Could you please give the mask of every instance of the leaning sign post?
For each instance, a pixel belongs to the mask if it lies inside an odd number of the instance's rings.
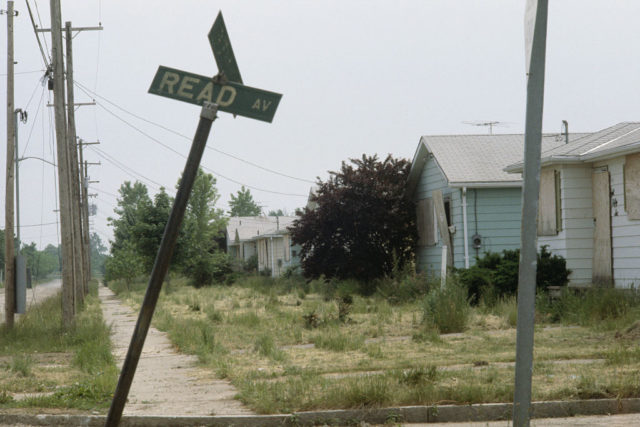
[[[221,13],[219,13],[209,34],[209,38],[219,70],[218,74],[212,78],[160,66],[149,89],[150,93],[195,104],[202,105],[199,122],[171,212],[156,257],[140,312],[106,421],[106,426],[115,426],[119,424],[160,292],[172,256],[180,226],[213,122],[218,110],[238,115],[268,122],[272,121],[282,95],[243,85]]]
[[[540,177],[542,125],[548,1],[549,0],[527,0],[525,16],[525,48],[527,80],[527,93],[522,204],[521,245],[518,282],[516,354],[513,417],[513,427],[529,426],[530,418],[533,359],[535,298],[537,261],[537,220]]]

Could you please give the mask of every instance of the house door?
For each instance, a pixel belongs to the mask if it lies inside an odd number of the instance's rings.
[[[610,178],[608,170],[604,169],[596,169],[593,173],[593,202],[594,224],[594,243],[592,273],[592,279],[594,284],[599,285],[609,286],[613,283],[612,270],[612,250],[611,227],[610,188]]]

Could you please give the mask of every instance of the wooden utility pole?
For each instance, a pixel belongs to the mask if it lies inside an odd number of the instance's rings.
[[[90,249],[89,217],[88,194],[88,172],[87,174],[88,165],[86,161],[84,161],[83,154],[83,150],[86,143],[79,139],[78,148],[79,146],[79,165],[81,173],[81,186],[82,208],[82,229],[83,251],[84,259],[83,257],[84,271],[85,271],[87,280],[90,280],[91,276]]]
[[[7,114],[7,140],[5,206],[5,323],[8,328],[14,327],[15,294],[14,233],[14,163],[15,151],[14,147],[15,135],[15,123],[13,119],[14,111],[14,43],[13,32],[14,2],[10,0],[7,4]]]
[[[66,51],[66,60],[67,118],[68,122],[67,133],[67,145],[69,164],[69,174],[71,209],[72,230],[73,240],[73,269],[76,299],[76,305],[81,305],[84,300],[84,296],[88,291],[88,281],[84,271],[84,259],[82,239],[82,227],[80,197],[79,166],[76,140],[73,71],[72,38],[71,22],[67,21],[65,25]]]
[[[75,314],[75,287],[73,269],[73,240],[71,204],[70,195],[69,168],[67,130],[67,121],[65,111],[64,70],[61,25],[61,15],[60,0],[50,0],[51,18],[52,62],[54,77],[54,109],[57,150],[60,207],[61,242],[62,250],[62,325],[67,328],[72,326]]]

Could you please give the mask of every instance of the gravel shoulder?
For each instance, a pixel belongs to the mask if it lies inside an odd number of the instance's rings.
[[[197,357],[181,354],[174,350],[166,334],[150,327],[124,411],[124,415],[249,415],[253,413],[240,402],[234,399],[237,391],[228,381],[217,379],[211,372],[197,367]],[[114,347],[114,355],[120,368],[126,355],[138,314],[120,301],[110,289],[100,285],[99,294],[105,322],[112,327],[112,340]]]

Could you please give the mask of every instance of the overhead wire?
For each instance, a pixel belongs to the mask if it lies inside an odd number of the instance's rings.
[[[25,146],[23,150],[22,157],[24,157],[27,149],[31,140],[31,137],[40,111],[42,107],[42,101],[44,97],[45,89],[43,86],[43,90],[41,95],[39,104],[32,122],[32,124]],[[25,108],[26,109],[27,109],[29,104],[31,101],[31,99]]]
[[[45,66],[48,70],[50,67],[50,58],[48,58],[42,46],[39,35],[37,31],[37,26],[35,22],[31,8],[28,0],[25,0],[34,32],[42,57]],[[37,4],[37,2],[35,3],[39,21],[42,27],[42,24]],[[46,51],[49,52],[48,45]],[[46,47],[46,38],[44,41]]]
[[[47,70],[35,70],[31,71],[15,72],[14,71],[14,75],[24,75],[29,74],[42,73],[46,71]],[[5,73],[0,73],[0,76],[7,76],[7,74]]]
[[[125,165],[102,150],[96,147],[90,146],[88,147],[95,152],[99,156],[103,159],[110,163],[130,176],[136,179],[142,178],[143,179],[154,186],[157,191],[161,188],[167,188],[162,184],[157,182],[152,179],[145,176],[131,168]]]
[[[124,108],[104,97],[94,92],[88,96],[94,96],[101,99],[123,112],[142,121],[157,127],[182,138],[191,141],[190,137],[151,120],[147,119]],[[229,153],[207,145],[205,148],[216,152],[257,168],[268,172],[274,174],[294,180],[314,184],[315,182],[307,179],[295,177],[257,164]],[[79,86],[85,86],[75,80],[75,84]]]
[[[38,21],[40,25],[40,27],[43,27],[42,21],[39,10],[37,2],[35,2],[36,12],[38,17]],[[43,38],[45,46],[47,52],[49,52],[49,48],[47,44],[46,38]],[[36,33],[37,35],[37,32]]]
[[[96,105],[97,105],[111,115],[154,142],[177,155],[185,159],[188,157],[183,154],[138,128],[134,125],[116,114],[107,108],[101,103],[97,102]],[[307,197],[307,194],[299,194],[282,192],[265,189],[243,183],[220,173],[201,163],[202,168],[207,171],[226,180],[245,187],[258,191],[286,196],[303,197]]]

